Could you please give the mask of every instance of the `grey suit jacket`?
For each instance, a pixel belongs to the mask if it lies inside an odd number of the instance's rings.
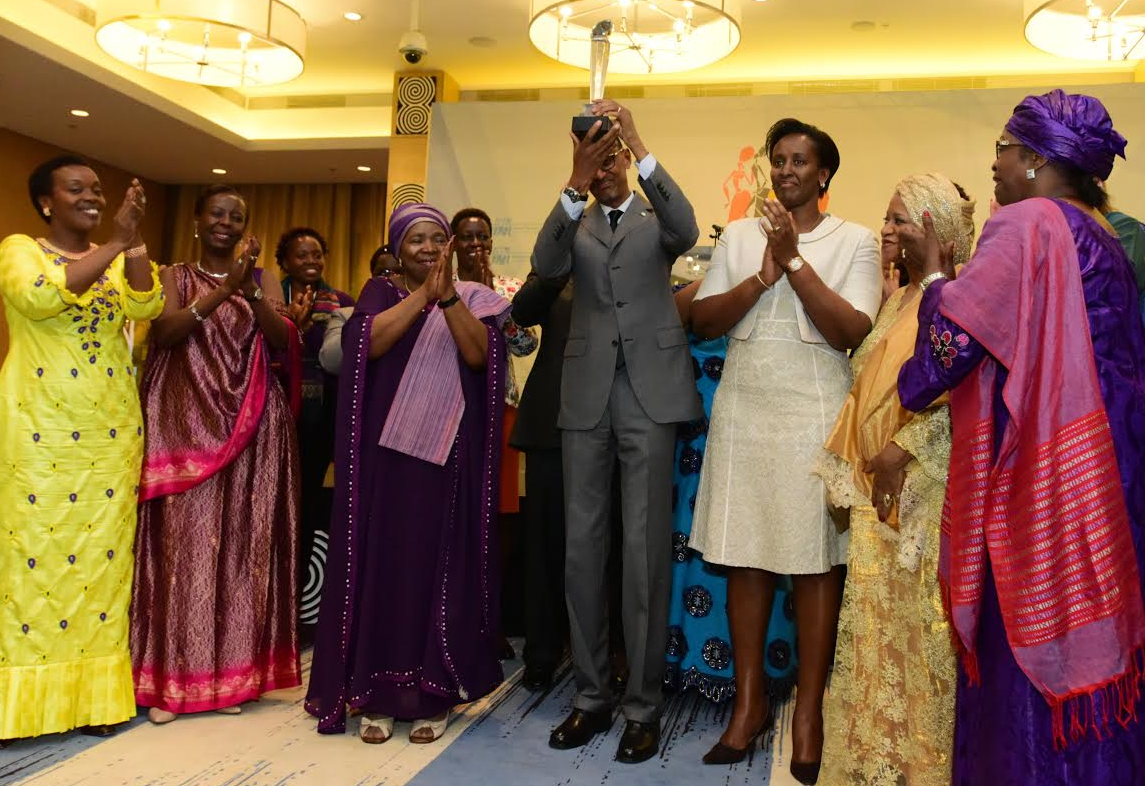
[[[571,325],[565,351],[559,424],[562,429],[586,430],[598,425],[607,404],[621,345],[629,379],[642,408],[655,423],[685,422],[700,416],[701,406],[695,385],[686,334],[680,322],[671,291],[670,270],[677,257],[695,245],[699,232],[691,204],[660,162],[649,180],[638,180],[647,198],[637,195],[614,233],[597,203],[590,204],[579,222],[571,220],[559,200],[538,234],[532,257],[532,267],[541,278],[557,281],[569,275],[574,283]]]

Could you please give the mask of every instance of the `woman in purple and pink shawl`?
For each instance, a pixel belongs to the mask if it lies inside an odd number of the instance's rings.
[[[243,239],[248,217],[247,203],[234,188],[220,184],[207,188],[195,203],[195,226],[202,254],[195,263],[171,265],[160,273],[167,304],[150,328],[151,347],[141,389],[146,436],[135,552],[136,568],[131,607],[131,644],[137,704],[148,707],[152,723],[167,723],[183,713],[210,711],[238,714],[241,703],[256,699],[264,692],[300,685],[296,581],[299,469],[293,419],[287,397],[270,367],[269,350],[286,350],[296,362],[301,340],[286,314],[279,282],[254,267],[261,249],[255,238]]]
[[[924,233],[905,239],[927,261],[915,356],[901,370],[899,388],[903,405],[918,411],[950,389],[953,443],[942,531],[940,581],[961,657],[956,709],[953,773],[954,786],[1131,786],[1145,782],[1145,700],[1145,611],[1142,584],[1145,566],[1145,332],[1138,311],[1133,270],[1112,229],[1096,209],[1104,197],[1094,179],[1106,180],[1126,145],[1099,100],[1058,90],[1027,98],[1016,108],[996,146],[995,195],[1002,208],[987,222],[975,253],[957,280],[926,216]]]
[[[383,743],[393,734],[394,719],[411,720],[410,741],[431,743],[444,733],[451,707],[488,694],[501,683],[499,595],[495,531],[505,362],[502,329],[512,304],[480,284],[453,280],[449,222],[441,212],[426,204],[408,204],[393,211],[389,231],[390,247],[397,253],[402,273],[368,281],[342,333],[343,354],[335,454],[336,485],[325,583],[306,709],[318,718],[319,733],[340,733],[345,729],[346,706],[363,711],[359,734],[366,743]]]

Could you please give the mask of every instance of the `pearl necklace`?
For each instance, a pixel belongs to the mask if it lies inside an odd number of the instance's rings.
[[[196,262],[196,265],[200,271],[209,276],[213,278],[221,280],[227,278],[229,275],[229,273],[214,273],[205,269],[201,264],[201,262]]]

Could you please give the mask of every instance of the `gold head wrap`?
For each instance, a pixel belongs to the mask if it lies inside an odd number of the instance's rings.
[[[923,212],[929,210],[940,243],[954,242],[954,261],[956,265],[965,264],[969,259],[973,246],[975,231],[973,220],[975,201],[971,199],[963,199],[954,183],[944,175],[935,172],[909,176],[898,183],[895,189],[902,199],[912,220],[921,227]]]

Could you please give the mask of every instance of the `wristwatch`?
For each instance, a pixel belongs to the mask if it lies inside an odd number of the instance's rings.
[[[249,302],[255,302],[259,301],[263,299],[263,291],[260,287],[256,287],[254,291],[249,295],[243,295]]]
[[[446,309],[458,303],[460,299],[459,293],[455,291],[455,294],[447,300],[438,301],[437,306],[441,309]]]
[[[583,202],[587,201],[588,197],[587,194],[582,194],[570,186],[568,186],[563,189],[562,193],[569,198],[570,201],[574,203]]]
[[[784,268],[787,273],[794,273],[801,269],[806,263],[802,257],[797,255],[790,260]]]

